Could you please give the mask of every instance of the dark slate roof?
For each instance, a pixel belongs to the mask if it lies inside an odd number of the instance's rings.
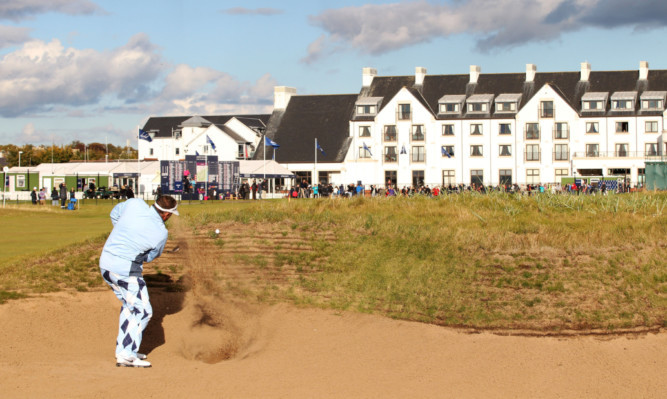
[[[142,129],[147,131],[151,130],[158,131],[155,137],[162,138],[167,138],[172,136],[172,129],[177,130],[183,122],[193,117],[192,115],[186,116],[150,117]],[[250,128],[264,127],[268,122],[271,115],[265,114],[259,114],[255,115],[220,115],[200,116],[218,126],[223,125],[231,119],[235,117],[241,122]]]
[[[275,152],[275,160],[279,163],[314,163],[315,137],[325,153],[317,152],[318,163],[333,162],[342,162],[349,146],[349,122],[352,117],[357,94],[344,94],[342,95],[296,95],[291,98],[285,111],[274,111],[267,128],[266,135],[281,147]],[[263,149],[264,141],[263,139],[255,153],[254,159],[263,159],[264,154]],[[267,145],[266,158],[271,159],[273,155],[273,148]]]

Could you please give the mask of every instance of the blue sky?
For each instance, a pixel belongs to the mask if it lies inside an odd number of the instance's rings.
[[[591,63],[593,70],[637,70],[640,61],[648,61],[651,69],[667,69],[667,3],[663,0],[462,0],[440,1],[210,1],[140,0],[136,1],[52,0],[0,0],[0,144],[65,144],[77,140],[136,145],[136,128],[150,116],[261,113],[271,113],[274,85],[294,86],[299,94],[357,93],[360,88],[362,67],[375,67],[380,75],[412,75],[416,66],[426,67],[429,74],[467,74],[471,64],[482,66],[482,73],[525,72],[525,63],[537,64],[538,72],[578,71],[583,60]]]

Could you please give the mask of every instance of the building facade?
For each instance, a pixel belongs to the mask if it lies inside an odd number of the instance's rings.
[[[592,71],[589,63],[582,63],[580,72],[538,73],[536,65],[528,64],[525,73],[482,74],[480,66],[471,66],[468,75],[427,75],[425,68],[417,67],[413,76],[381,77],[370,67],[362,70],[362,87],[358,95],[298,96],[293,88],[277,87],[273,112],[265,134],[281,146],[275,155],[275,160],[309,182],[356,183],[399,186],[475,184],[493,185],[506,184],[561,183],[563,179],[615,177],[637,184],[644,183],[645,159],[667,153],[665,145],[665,103],[667,95],[667,70],[649,71],[648,62],[641,62],[637,71]],[[254,159],[261,159],[261,151],[257,151]],[[323,150],[318,152],[315,139]]]

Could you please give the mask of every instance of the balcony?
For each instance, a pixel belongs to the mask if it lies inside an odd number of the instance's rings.
[[[652,151],[591,151],[587,152],[583,151],[581,152],[574,152],[573,158],[643,158],[660,157],[660,155]]]

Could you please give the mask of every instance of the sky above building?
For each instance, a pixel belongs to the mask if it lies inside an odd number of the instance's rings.
[[[667,3],[663,0],[523,0],[381,1],[252,0],[236,1],[116,0],[0,0],[0,144],[67,144],[74,140],[136,145],[137,129],[149,116],[271,113],[274,85],[295,87],[298,94],[336,94],[360,92],[362,67],[376,67],[380,76],[413,75],[416,67],[425,67],[430,75],[469,73],[469,65],[479,65],[483,73],[524,72],[526,63],[536,64],[538,72],[579,71],[581,61],[591,62],[592,70],[638,70],[640,61],[648,61],[650,69],[667,69]]]

